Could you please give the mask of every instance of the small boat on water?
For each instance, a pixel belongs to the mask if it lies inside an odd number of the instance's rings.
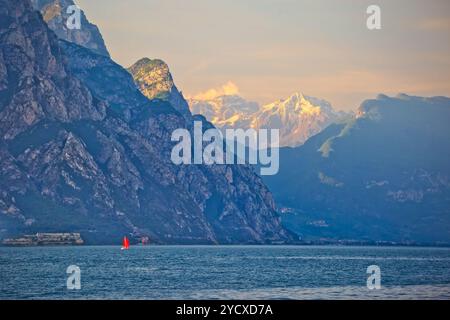
[[[123,243],[121,249],[122,250],[128,250],[129,248],[129,241],[127,237],[125,236],[123,239]]]
[[[141,238],[141,245],[144,246],[148,245],[150,242],[149,237],[144,236],[144,237]]]

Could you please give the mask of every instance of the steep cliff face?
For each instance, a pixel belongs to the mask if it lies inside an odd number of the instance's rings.
[[[149,99],[159,98],[163,99],[168,98],[174,86],[174,82],[168,66],[166,63],[161,60],[157,59],[152,60],[147,58],[143,58],[131,66],[128,70],[133,76],[137,85],[142,93]]]
[[[160,99],[168,102],[189,121],[191,118],[191,114],[187,103],[180,91],[176,87],[168,66],[164,61],[157,59],[152,60],[148,58],[143,58],[138,61],[129,68],[128,69],[140,91],[149,99]]]
[[[102,36],[97,26],[89,22],[84,12],[81,10],[80,21],[80,29],[68,29],[66,21],[73,12],[67,9],[75,4],[73,0],[31,0],[33,7],[41,12],[44,20],[52,31],[53,30],[59,38],[72,42],[89,49],[99,54],[110,57]]]
[[[160,99],[150,100],[143,96],[136,87],[130,74],[107,57],[72,43],[57,39],[28,1],[0,0],[0,158],[0,238],[39,232],[79,232],[87,243],[116,243],[125,233],[133,239],[148,236],[153,242],[166,243],[261,243],[290,241],[290,237],[282,227],[275,211],[271,194],[251,169],[245,166],[175,166],[170,159],[172,130],[179,128],[191,128],[192,124],[168,102]]]

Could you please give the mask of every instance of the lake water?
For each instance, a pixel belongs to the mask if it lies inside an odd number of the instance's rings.
[[[121,251],[119,247],[71,247],[0,248],[0,299],[450,299],[450,248],[373,247],[261,246],[160,246],[132,247],[127,251]],[[81,270],[81,290],[68,290],[66,285],[67,277],[66,270],[69,265],[77,265]],[[381,290],[371,290],[367,288],[367,268],[372,264],[381,268]]]

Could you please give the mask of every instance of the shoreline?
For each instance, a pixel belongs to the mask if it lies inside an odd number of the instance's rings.
[[[309,244],[160,244],[138,245],[131,245],[130,248],[142,248],[149,247],[153,248],[174,247],[193,247],[216,248],[222,248],[227,247],[231,248],[236,247],[251,247],[255,248],[274,247],[317,247],[356,248],[366,247],[377,248],[435,248],[450,249],[450,244],[444,244],[440,245],[436,244],[394,244],[390,245],[382,244],[324,244],[313,243]],[[0,244],[0,248],[48,248],[71,247],[82,247],[86,248],[99,247],[121,247],[121,244],[84,244],[80,245],[72,244],[56,244],[16,245],[10,245]]]

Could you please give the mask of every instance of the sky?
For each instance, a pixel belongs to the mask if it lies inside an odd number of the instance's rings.
[[[91,22],[98,25],[113,59],[126,68],[142,57],[163,59],[169,65],[177,86],[185,96],[200,96],[214,89],[218,92],[229,89],[247,99],[264,104],[288,97],[296,92],[328,100],[338,110],[354,110],[366,99],[374,98],[379,93],[394,95],[401,93],[425,96],[450,95],[450,1],[442,0],[250,0],[76,0]],[[381,9],[381,30],[369,30],[366,25],[367,7],[376,3]]]

